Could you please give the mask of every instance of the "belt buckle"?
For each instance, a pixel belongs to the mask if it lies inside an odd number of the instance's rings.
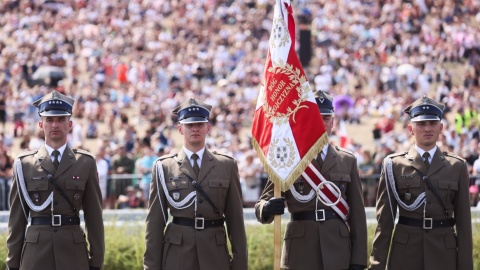
[[[52,215],[52,226],[58,227],[56,226],[61,226],[61,215]]]
[[[325,221],[325,210],[323,209],[319,209],[321,210],[316,210],[315,213],[315,220],[318,221]]]
[[[433,219],[431,218],[425,218],[424,216],[423,221],[423,229],[432,229],[433,227]]]
[[[204,220],[206,220],[202,217],[195,217],[195,229],[200,230],[204,229]]]

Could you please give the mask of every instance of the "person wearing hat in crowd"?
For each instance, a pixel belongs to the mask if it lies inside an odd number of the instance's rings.
[[[367,264],[367,236],[366,219],[361,184],[355,156],[349,151],[327,143],[312,163],[325,178],[328,182],[324,186],[330,185],[338,187],[337,196],[341,193],[340,200],[349,206],[349,211],[340,213],[333,206],[324,204],[317,196],[314,188],[302,177],[296,180],[288,191],[282,193],[282,198],[274,198],[274,185],[270,180],[266,185],[261,196],[255,205],[255,213],[258,221],[265,224],[273,221],[275,215],[280,215],[284,213],[285,201],[291,216],[291,220],[287,225],[284,240],[281,262],[281,267],[288,269],[339,269],[360,270],[365,268]],[[334,115],[333,98],[322,91],[317,91],[314,95],[328,135],[331,135],[334,122]]]
[[[10,195],[10,203],[11,209],[8,224],[8,232],[7,243],[8,252],[6,263],[8,269],[49,269],[53,270],[74,269],[101,269],[104,261],[104,231],[102,215],[102,206],[101,191],[99,186],[95,158],[89,153],[82,150],[70,148],[67,144],[67,135],[72,126],[71,116],[74,100],[54,90],[32,104],[37,107],[40,116],[39,127],[45,134],[45,144],[39,149],[21,154],[14,162],[13,183]],[[79,212],[83,208],[87,238],[80,224]]]
[[[211,106],[194,99],[189,99],[181,104],[172,112],[178,116],[179,123],[177,128],[179,133],[183,136],[183,148],[177,153],[160,157],[153,165],[151,187],[148,212],[146,220],[146,233],[145,237],[146,249],[144,256],[144,269],[173,269],[208,270],[212,269],[225,270],[229,269],[243,270],[248,269],[247,260],[247,242],[244,224],[241,191],[238,168],[236,160],[229,156],[208,150],[206,146],[206,137],[211,128],[209,121]],[[231,256],[227,244],[227,233],[231,244]],[[167,208],[173,217],[171,222],[167,222],[168,218]]]
[[[469,185],[469,177],[466,161],[458,156],[440,150],[436,143],[443,128],[442,120],[444,105],[424,96],[411,104],[404,111],[409,117],[408,131],[415,139],[415,143],[408,152],[389,155],[384,160],[377,196],[376,213],[378,223],[376,228],[370,260],[370,269],[375,270],[394,269],[426,270],[434,269],[453,270],[473,269],[471,216],[468,191]],[[398,213],[398,222],[394,224]]]

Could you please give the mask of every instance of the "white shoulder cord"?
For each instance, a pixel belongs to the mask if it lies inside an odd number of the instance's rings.
[[[161,163],[160,159],[156,161],[157,165],[157,178],[156,176],[157,184],[157,193],[158,197],[161,207],[165,222],[166,224],[166,217],[164,212],[163,211],[163,206],[161,201],[159,185],[159,181],[160,182],[164,192],[166,198],[171,206],[177,209],[183,209],[187,208],[192,205],[194,201],[196,201],[196,192],[194,191],[193,191],[186,196],[182,201],[178,202],[175,201],[170,195],[166,186],[162,163]],[[188,202],[194,197],[195,197],[191,202]]]
[[[420,207],[420,206],[426,202],[425,196],[425,192],[422,192],[411,205],[408,205],[403,202],[399,197],[398,193],[395,186],[395,181],[393,173],[393,162],[391,158],[386,158],[385,160],[385,164],[387,181],[389,184],[392,190],[394,196],[400,206],[406,210],[411,211],[413,211]],[[387,191],[389,198],[389,202],[390,200],[390,195],[388,191],[388,184],[387,186]],[[392,211],[392,215],[393,215],[393,211],[392,206],[390,201],[390,206]]]
[[[49,204],[53,203],[53,190],[49,196],[42,205],[39,206],[35,205],[28,194],[27,188],[26,187],[21,163],[20,158],[17,158],[15,162],[16,166],[17,175],[17,179],[22,192],[22,194],[28,206],[31,210],[35,212],[39,212],[47,208]],[[24,207],[22,202],[22,208]],[[26,218],[28,217],[25,213]],[[25,210],[24,208],[24,214]]]
[[[315,196],[315,192],[313,189],[306,195],[302,195],[296,191],[295,187],[293,184],[290,189],[291,192],[294,198],[298,201],[304,203],[308,202],[314,198]]]

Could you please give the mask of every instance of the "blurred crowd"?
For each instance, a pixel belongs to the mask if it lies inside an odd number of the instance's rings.
[[[176,139],[176,120],[170,111],[187,98],[194,97],[214,106],[210,118],[213,128],[207,141],[208,147],[231,155],[238,160],[244,193],[245,206],[252,206],[267,178],[251,145],[250,129],[268,48],[274,1],[258,0],[119,0],[113,1],[87,0],[7,0],[0,3],[0,170],[0,189],[8,190],[13,160],[22,151],[36,149],[43,144],[43,136],[37,127],[38,116],[32,102],[53,89],[60,91],[75,98],[73,126],[69,141],[71,146],[85,149],[96,155],[105,208],[147,207],[148,189],[151,178],[151,166],[157,157],[177,150],[181,145]],[[478,187],[475,175],[479,174],[480,72],[480,2],[468,0],[337,0],[294,0],[293,4],[298,33],[296,44],[304,68],[314,89],[325,91],[334,96],[337,128],[331,142],[343,146],[355,153],[364,184],[366,206],[373,206],[382,159],[389,153],[408,150],[412,142],[406,131],[407,120],[401,110],[416,99],[426,94],[447,105],[440,147],[464,157],[470,166],[472,205],[478,202]],[[364,125],[368,131],[363,134],[345,134],[342,125]],[[6,206],[6,199],[3,195],[0,205],[3,210]]]

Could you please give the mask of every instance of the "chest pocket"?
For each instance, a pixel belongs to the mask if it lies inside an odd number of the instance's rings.
[[[438,180],[438,190],[439,192],[444,198],[447,202],[451,202],[453,205],[454,201],[455,195],[458,190],[458,182],[451,181],[447,180]]]
[[[25,181],[27,188],[28,191],[44,191],[48,190],[48,180],[46,177],[42,176],[40,177],[31,177],[29,181]]]
[[[166,183],[168,191],[180,190],[184,189],[188,189],[189,185],[189,181],[186,179],[179,179],[181,180],[166,181]]]
[[[86,184],[86,180],[76,179],[69,179],[65,181],[65,186],[66,190],[75,190],[84,191],[85,189]],[[56,180],[57,182],[58,184],[58,180]]]
[[[421,180],[418,175],[414,177],[410,178],[401,178],[396,181],[397,186],[399,190],[411,188],[419,188],[421,185]]]
[[[226,201],[227,194],[230,183],[231,182],[227,179],[208,179],[208,186],[210,191],[211,189],[211,192],[206,191],[207,193],[212,194],[212,200],[216,201],[217,207],[221,208],[225,205]]]
[[[335,183],[340,190],[344,193],[348,184],[349,183],[351,182],[351,178],[349,174],[339,173],[330,173],[330,177],[329,181],[331,181]]]

